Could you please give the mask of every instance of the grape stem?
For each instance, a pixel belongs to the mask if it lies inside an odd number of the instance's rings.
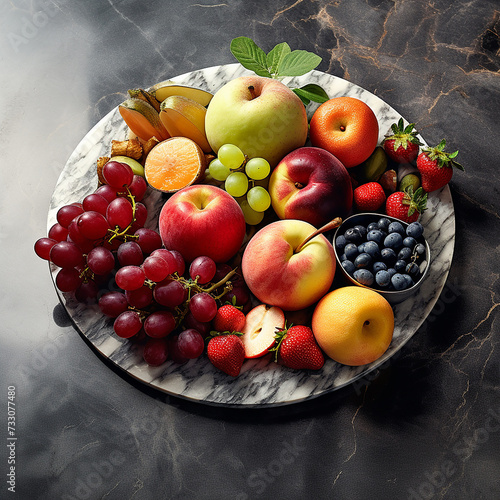
[[[312,239],[320,234],[336,228],[341,225],[342,221],[341,217],[337,217],[312,233],[296,247],[294,253],[300,252],[303,247]]]

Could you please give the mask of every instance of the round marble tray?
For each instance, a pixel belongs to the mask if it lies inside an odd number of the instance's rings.
[[[112,321],[102,315],[96,305],[88,307],[76,302],[71,295],[58,292],[61,301],[80,333],[85,336],[98,352],[136,379],[166,393],[201,403],[237,407],[257,407],[295,403],[333,391],[362,378],[388,361],[413,336],[429,314],[443,289],[451,264],[454,246],[455,224],[453,204],[448,186],[429,195],[428,209],[421,218],[431,250],[432,260],[429,274],[416,296],[394,307],[395,327],[393,340],[387,352],[376,362],[360,367],[347,367],[328,359],[319,372],[294,371],[275,364],[268,356],[255,360],[246,360],[238,378],[231,377],[214,368],[205,356],[180,366],[169,361],[160,367],[152,368],[143,361],[140,350],[131,342],[117,337],[112,330]],[[95,164],[97,157],[108,155],[112,139],[126,139],[126,126],[115,108],[89,132],[73,152],[62,172],[54,191],[48,216],[48,228],[55,222],[57,209],[65,204],[81,200],[96,189],[97,183]],[[304,76],[283,80],[290,86],[299,87],[308,83],[317,83],[325,89],[330,97],[345,95],[361,98],[374,110],[380,125],[380,141],[401,115],[376,96],[345,80],[317,71],[313,71]],[[250,73],[238,64],[203,69],[179,76],[172,80],[214,92],[233,78]],[[158,193],[150,193],[145,200],[150,214],[146,226],[156,228],[157,216],[164,200]],[[318,105],[310,105],[308,111],[309,117]],[[52,268],[53,280],[57,270]],[[112,279],[109,288],[115,287]]]

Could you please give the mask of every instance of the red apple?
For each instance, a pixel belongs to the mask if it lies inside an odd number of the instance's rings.
[[[246,227],[242,210],[234,198],[221,189],[211,185],[193,185],[180,190],[168,199],[162,208],[159,218],[159,231],[164,244],[167,249],[180,252],[186,261],[190,262],[199,256],[207,256],[220,263],[229,261],[240,249],[245,235]]]
[[[345,218],[352,209],[353,193],[351,181],[347,170],[336,157],[324,149],[312,147],[303,147],[295,150],[285,156],[271,174],[269,188],[273,208],[280,219],[301,219],[319,228],[336,217]]]
[[[241,265],[244,279],[253,294],[263,303],[281,308],[286,311],[300,310],[312,305],[328,292],[333,282],[336,266],[334,251],[330,242],[321,234],[313,238],[299,249],[299,245],[317,229],[309,223],[299,220],[288,219],[274,222],[260,229],[250,240],[244,252]]]
[[[245,325],[242,332],[243,336],[241,337],[245,348],[245,358],[252,358],[260,357],[268,353],[268,351],[275,343],[276,328],[284,328],[285,324],[285,317],[284,313],[279,307],[269,306],[264,304],[260,304],[252,309],[246,316]]]

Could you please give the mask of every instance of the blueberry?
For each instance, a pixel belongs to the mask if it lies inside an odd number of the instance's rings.
[[[407,263],[403,260],[397,260],[395,264],[394,265],[394,269],[399,273],[403,272],[406,268]]]
[[[419,267],[415,262],[411,262],[406,266],[405,271],[406,273],[412,277],[416,277],[419,273]]]
[[[366,269],[359,269],[354,272],[354,279],[360,283],[366,286],[370,286],[372,285],[374,281],[374,277],[372,273]]]
[[[407,286],[407,282],[403,275],[404,274],[396,273],[391,278],[391,283],[394,287],[395,290],[399,291],[403,290],[408,287]]]
[[[396,262],[397,258],[397,256],[395,252],[392,248],[383,248],[381,251],[381,255],[382,261],[388,265],[392,265]]]
[[[406,230],[407,235],[416,239],[420,238],[423,234],[424,229],[423,228],[422,224],[418,222],[413,222],[408,225],[408,226]]]
[[[341,264],[341,265],[348,274],[352,276],[356,269],[353,263],[349,260],[344,260]]]
[[[355,259],[359,252],[358,251],[357,245],[353,243],[349,243],[344,247],[344,252],[347,258],[348,259],[352,261]]]
[[[420,243],[416,245],[415,250],[416,251],[418,255],[423,255],[425,252],[425,246],[421,243]]]
[[[357,229],[359,233],[360,233],[362,238],[365,238],[367,234],[367,228],[364,226],[360,225],[356,225],[355,227],[354,225],[354,229]]]
[[[366,268],[370,266],[373,260],[371,256],[369,254],[365,253],[360,253],[356,258],[354,262],[354,266],[358,269],[362,268]]]
[[[383,243],[385,247],[390,248],[397,250],[401,247],[403,243],[403,239],[401,235],[397,232],[392,232],[394,233],[389,233],[385,238]]]
[[[415,238],[409,236],[403,239],[403,246],[407,247],[413,250],[413,249],[417,243],[415,239]]]
[[[406,232],[404,227],[400,222],[396,221],[389,223],[388,232],[389,234],[393,233],[397,233],[401,235],[402,236],[406,236]]]
[[[382,217],[384,218],[380,218],[377,223],[379,229],[381,229],[387,232],[388,230],[388,228],[391,222],[388,218]]]
[[[375,258],[380,256],[380,252],[379,245],[374,241],[368,241],[364,243],[363,251]]]
[[[384,237],[384,233],[379,229],[377,230],[373,230],[367,233],[367,241],[373,241],[379,244],[380,245],[383,241]]]
[[[347,258],[345,254],[346,253],[344,253],[340,255],[339,259],[341,263],[346,260],[347,260]]]
[[[377,223],[375,222],[371,222],[373,223],[368,224],[367,228],[367,232],[369,232],[375,229],[379,229],[379,227]]]
[[[362,253],[366,250],[364,250],[366,242],[364,242],[359,245],[358,246],[358,252],[361,253]]]
[[[358,244],[362,242],[363,238],[361,234],[358,229],[354,228],[350,228],[345,231],[344,235],[347,241],[357,244]]]
[[[399,252],[398,255],[398,260],[402,260],[407,261],[409,260],[412,254],[412,249],[408,247],[403,246]]]
[[[411,288],[414,284],[414,282],[411,276],[407,274],[403,274],[403,278],[405,279],[406,283],[406,288]]]
[[[393,268],[388,268],[387,271],[389,274],[391,278],[396,274],[396,270]]]
[[[382,270],[386,271],[387,269],[387,265],[383,262],[378,261],[374,263],[372,267],[374,273],[378,273],[377,272]]]
[[[385,270],[380,270],[376,273],[375,278],[375,280],[377,284],[381,287],[386,287],[390,284],[391,280],[391,275]]]
[[[344,250],[345,247],[347,243],[347,241],[344,235],[341,235],[337,236],[335,243],[337,249],[340,251]]]

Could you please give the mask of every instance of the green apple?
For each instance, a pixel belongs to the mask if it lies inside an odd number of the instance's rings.
[[[256,76],[244,76],[232,80],[216,92],[208,107],[205,123],[205,131],[209,142],[215,154],[223,144],[235,144],[250,158],[263,157],[274,167],[289,152],[304,145],[307,138],[308,124],[305,108],[298,96],[284,84],[274,79]]]

